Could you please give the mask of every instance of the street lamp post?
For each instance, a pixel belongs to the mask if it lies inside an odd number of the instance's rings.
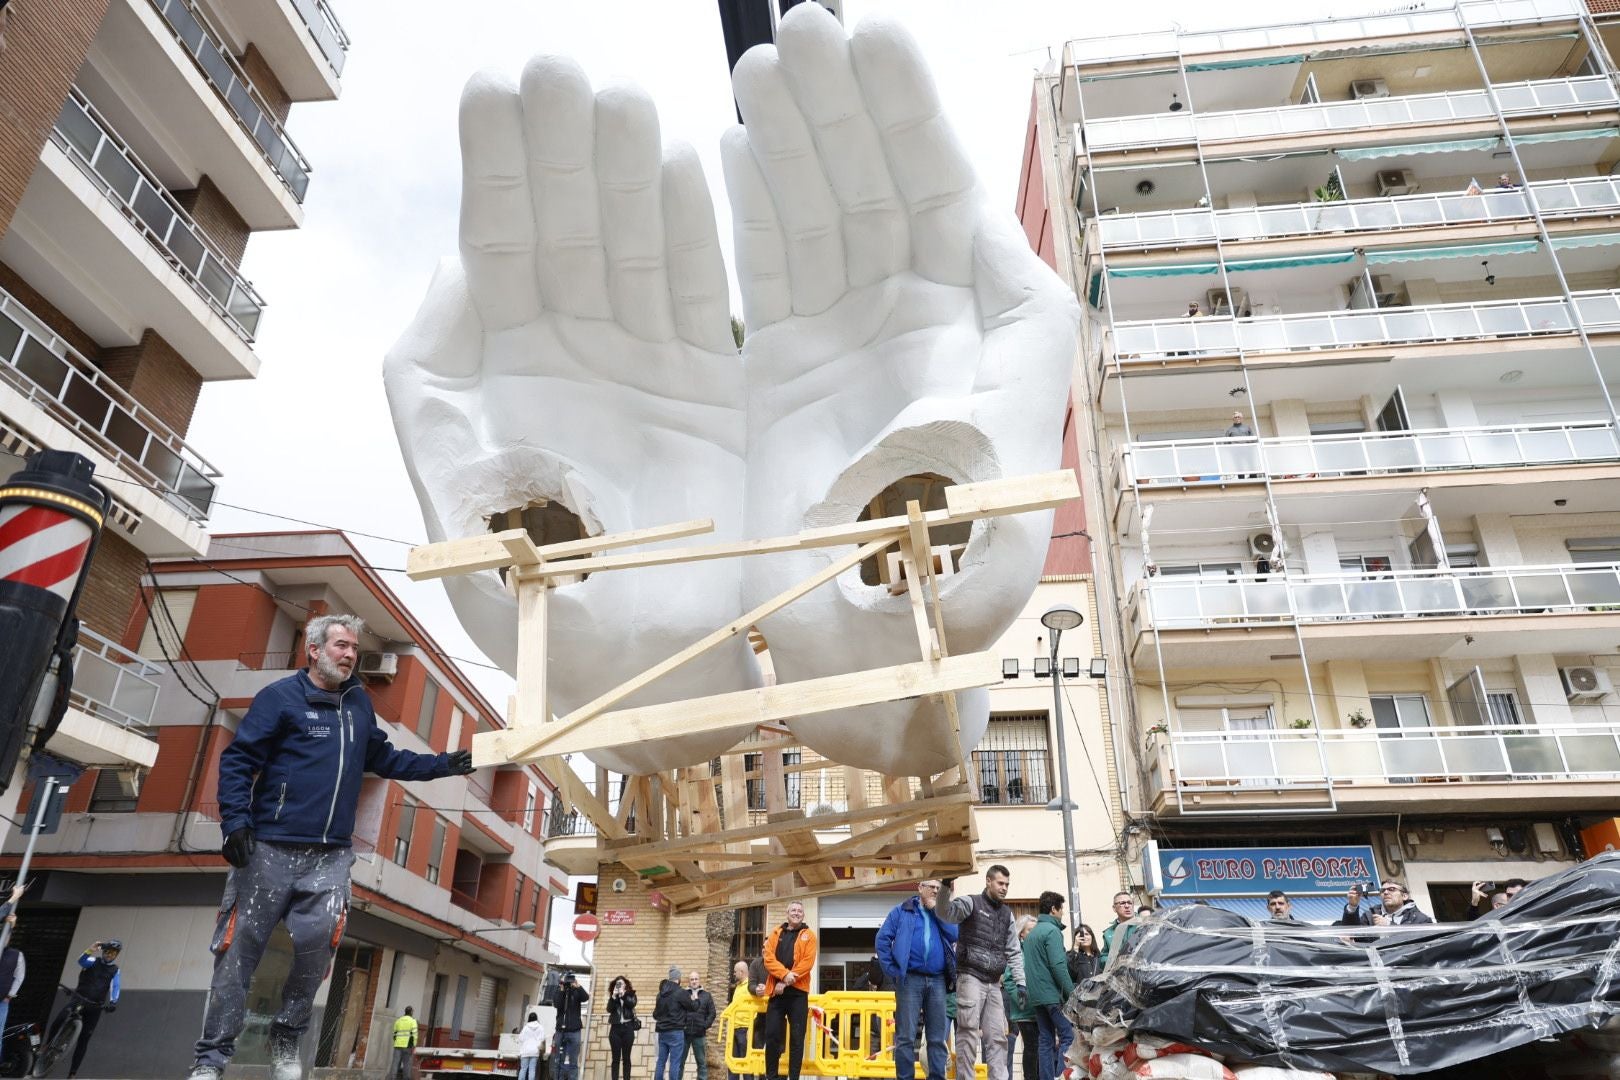
[[[1083,616],[1071,606],[1060,604],[1049,609],[1041,616],[1041,622],[1051,633],[1050,668],[1053,685],[1053,714],[1057,736],[1057,757],[1060,805],[1064,842],[1065,867],[1067,877],[1069,922],[1070,928],[1078,928],[1081,916],[1077,887],[1077,869],[1072,814],[1075,806],[1070,797],[1064,716],[1061,695],[1061,665],[1058,654],[1061,632],[1078,628],[1083,622]]]

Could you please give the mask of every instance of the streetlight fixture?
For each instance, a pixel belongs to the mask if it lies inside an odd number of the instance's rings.
[[[1061,681],[1065,673],[1058,657],[1059,643],[1062,632],[1079,628],[1085,622],[1080,612],[1066,604],[1058,604],[1048,609],[1041,617],[1041,623],[1051,631],[1050,664],[1053,687],[1053,715],[1057,733],[1059,785],[1059,799],[1054,801],[1062,817],[1065,862],[1068,890],[1069,925],[1079,927],[1081,915],[1077,889],[1077,872],[1073,825],[1073,811],[1077,808],[1070,797],[1064,717],[1062,708]]]

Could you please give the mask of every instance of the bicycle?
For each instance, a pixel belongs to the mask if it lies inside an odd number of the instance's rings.
[[[37,1048],[42,1040],[42,1034],[39,1025],[32,1023],[22,1023],[14,1025],[8,1025],[0,1036],[0,1078],[28,1077],[33,1067]]]
[[[100,1003],[91,1000],[79,994],[75,988],[60,984],[60,988],[69,995],[70,1003],[67,1015],[55,1035],[38,1048],[30,1075],[35,1078],[47,1077],[54,1065],[72,1049],[83,1028],[83,1014],[85,1006],[100,1007]]]

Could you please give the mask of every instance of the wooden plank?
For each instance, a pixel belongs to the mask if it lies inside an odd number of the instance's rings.
[[[508,718],[509,730],[530,734],[544,726],[549,726],[550,716],[547,691],[549,586],[543,583],[520,583],[517,587],[518,615],[516,665],[516,709]]]
[[[694,699],[620,710],[598,715],[579,728],[544,743],[544,755],[580,752],[629,743],[743,727],[871,704],[995,684],[1001,681],[1000,658],[985,652],[801,681]],[[493,738],[504,733],[483,733],[474,736],[475,754],[484,739],[484,753],[503,753],[507,763],[523,763],[542,755],[528,730],[510,740]]]
[[[591,573],[785,552],[807,548],[866,543],[878,539],[896,540],[910,530],[906,517],[897,515],[873,521],[857,522],[803,531],[792,535],[703,546],[672,548],[653,552],[560,560],[551,558],[540,568],[526,569],[527,573],[543,576]],[[924,515],[930,527],[1050,508],[1080,496],[1072,469],[1056,472],[946,488],[947,509],[929,511]],[[486,569],[501,563],[469,565],[469,569]],[[968,491],[952,504],[953,493]]]
[[[586,814],[596,826],[599,837],[611,840],[622,840],[628,835],[605,805],[573,771],[566,762],[558,758],[546,758],[539,762],[543,770],[553,779],[568,804]]]
[[[677,669],[712,648],[746,631],[763,618],[830,581],[865,558],[886,548],[891,541],[875,541],[851,552],[757,607],[631,679],[608,691],[549,726],[530,751],[543,747],[668,673]]]
[[[767,839],[782,827],[768,821],[761,824],[730,828],[710,836],[676,838],[648,844],[641,843],[638,838],[614,839],[603,844],[617,857],[619,851],[641,857],[683,852],[699,844],[729,843],[740,840]],[[846,825],[894,816],[897,811],[892,804],[817,816],[815,822],[816,829],[831,830]],[[935,797],[937,808],[952,803],[969,804],[970,795],[964,790],[954,789]],[[908,791],[905,801],[911,801]]]
[[[940,656],[929,626],[925,602],[922,563],[928,563],[931,570],[932,555],[928,545],[926,529],[918,526],[922,511],[916,500],[907,503],[908,514],[913,522],[913,528],[901,545],[901,559],[908,586],[907,592],[915,630],[919,641],[920,657],[924,660],[936,660]],[[917,535],[922,534],[922,544],[918,546]]]
[[[536,565],[543,560],[582,555],[593,552],[699,535],[714,531],[712,518],[688,521],[558,543],[536,548],[523,528],[414,547],[407,554],[407,576],[415,580],[425,580],[515,565],[522,566]],[[513,559],[513,546],[519,536],[528,544],[527,550],[517,546],[524,557]]]

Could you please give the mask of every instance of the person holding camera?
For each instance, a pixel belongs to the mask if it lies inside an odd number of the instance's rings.
[[[607,1006],[609,1023],[610,1069],[610,1080],[622,1080],[630,1080],[630,1056],[635,1038],[635,1032],[641,1029],[641,1020],[635,1016],[637,997],[631,981],[622,974],[613,981]]]
[[[579,985],[574,972],[564,972],[556,998],[556,1080],[578,1080],[582,1049],[583,1017],[583,1004],[589,1000],[589,994]]]
[[[120,976],[117,961],[122,949],[121,940],[96,941],[77,959],[80,970],[75,993],[81,1002],[82,1027],[70,1061],[68,1077],[73,1080],[79,1070],[102,1014],[115,1012],[120,994]],[[46,1042],[54,1039],[70,1013],[73,1003],[71,998],[52,1022]]]

